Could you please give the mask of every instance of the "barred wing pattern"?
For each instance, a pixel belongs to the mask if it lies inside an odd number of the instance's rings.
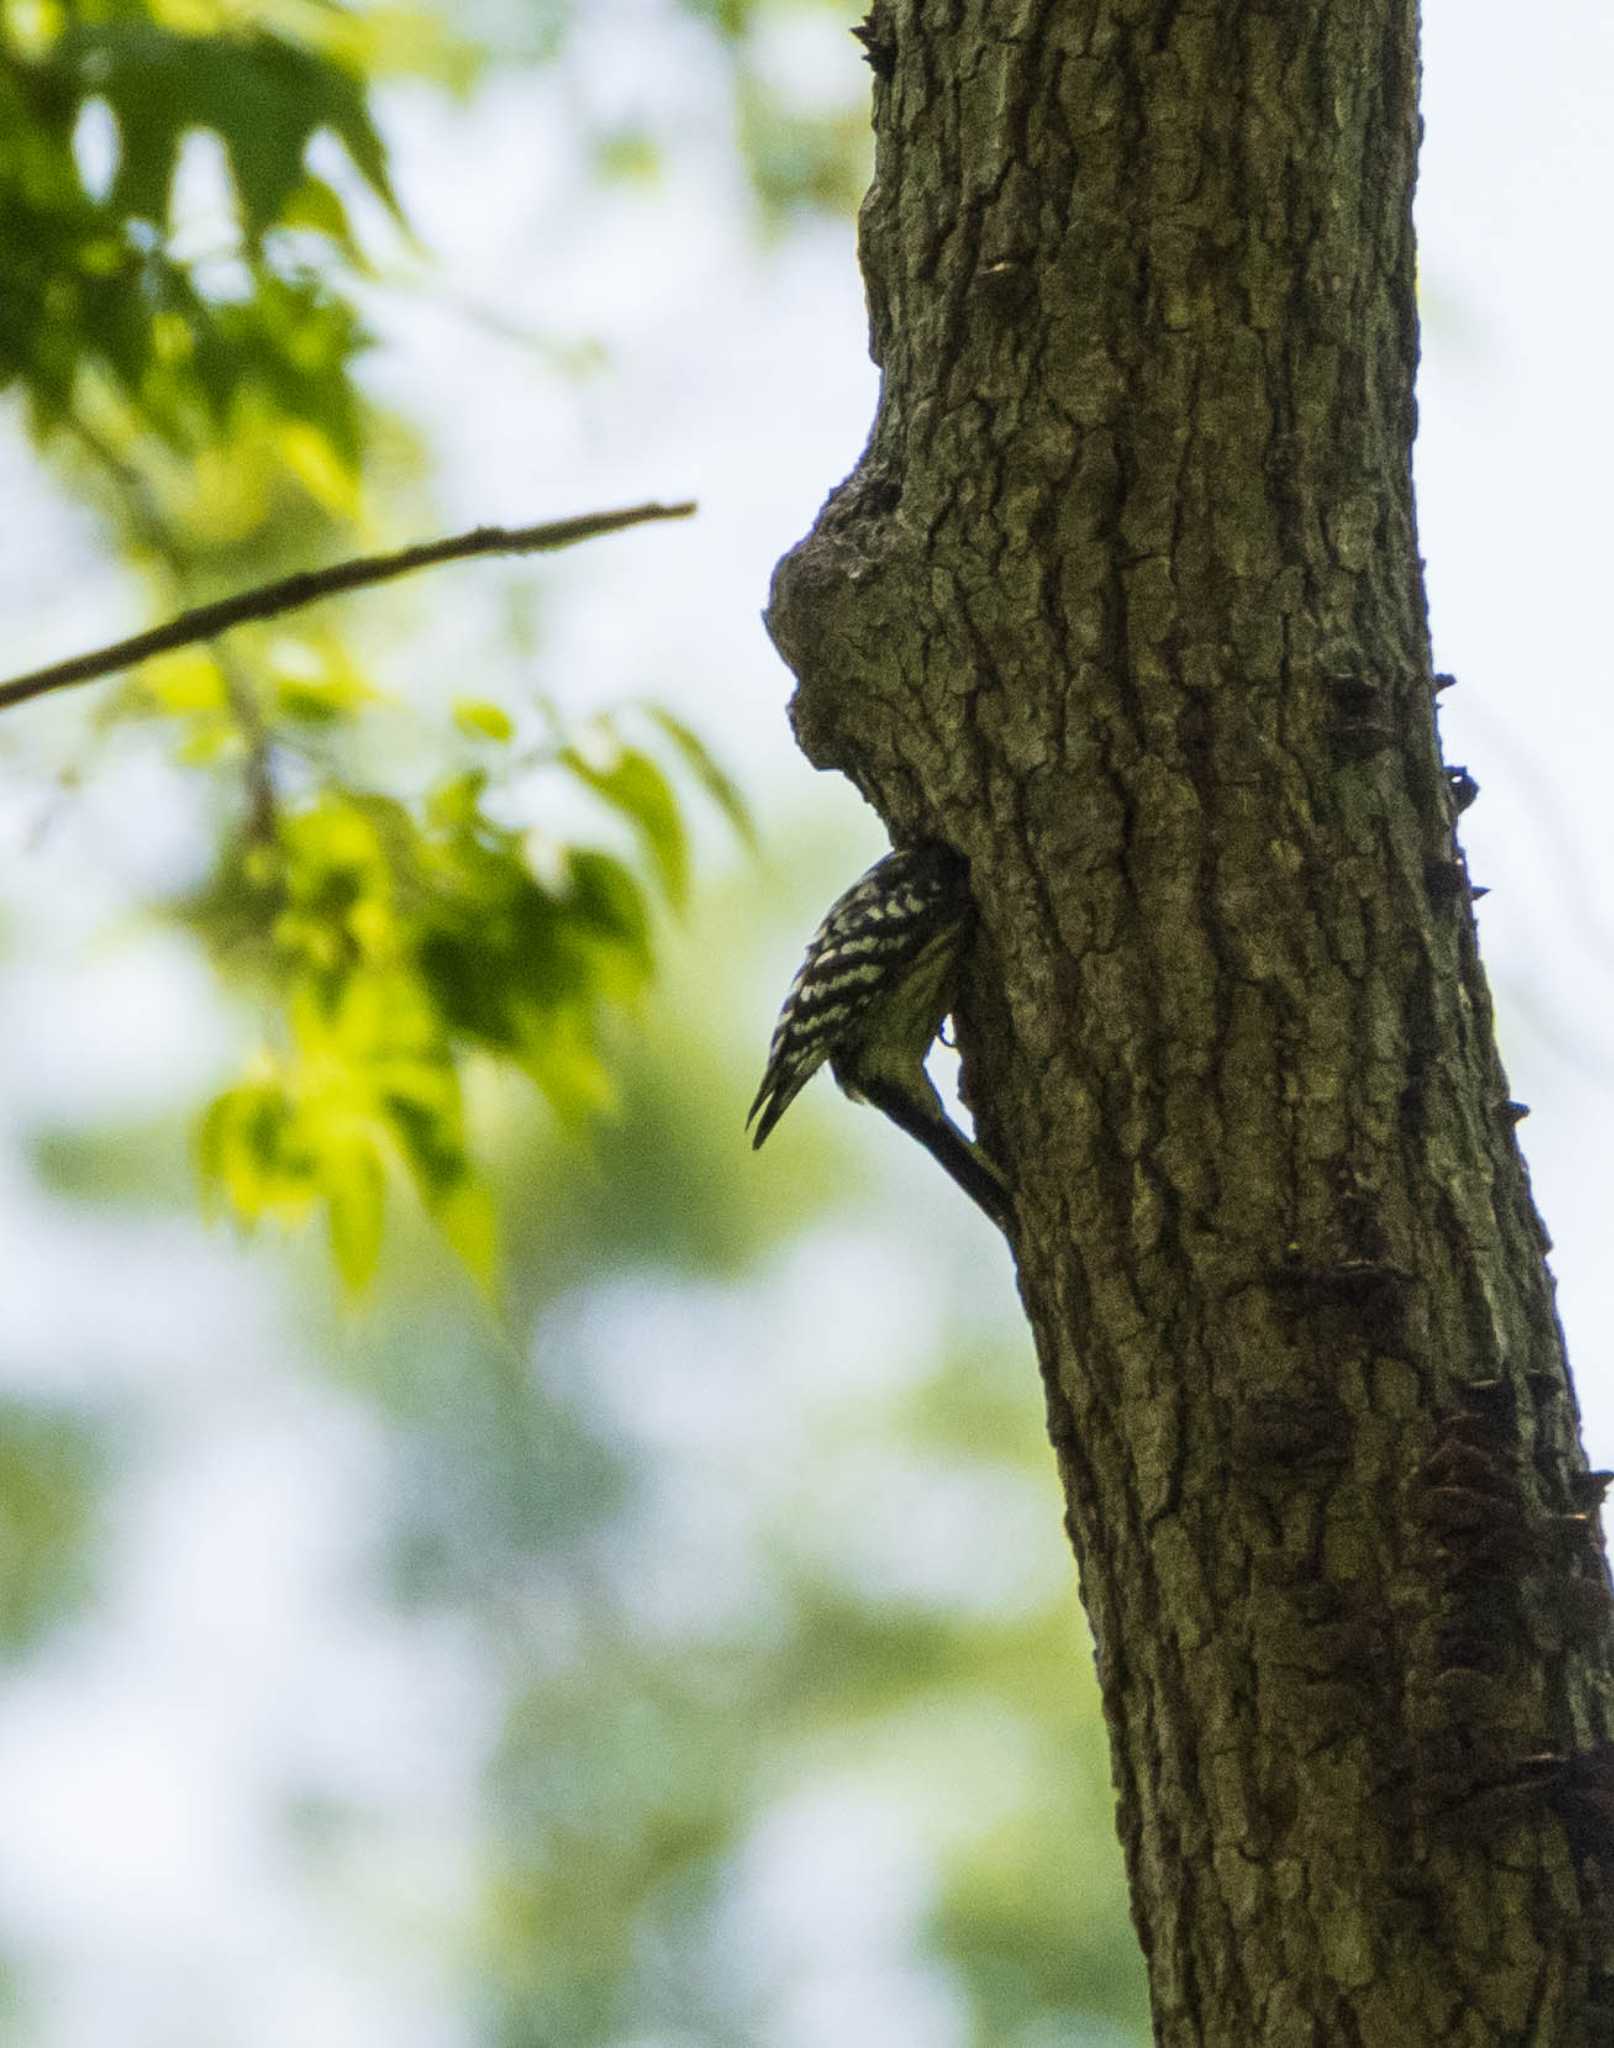
[[[923,1032],[918,1065],[946,1013],[947,961],[939,953],[953,950],[971,909],[965,862],[947,847],[931,844],[888,853],[834,903],[813,938],[783,1006],[772,1040],[766,1070],[746,1123],[758,1120],[752,1144],[760,1147],[797,1094],[827,1057],[834,1061],[838,1079],[850,1092],[858,1063],[887,1027],[910,1044]],[[920,1021],[910,999],[922,982],[927,1016]]]

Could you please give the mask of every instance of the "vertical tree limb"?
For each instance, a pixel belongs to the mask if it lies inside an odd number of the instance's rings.
[[[776,578],[769,625],[798,678],[793,720],[809,758],[848,773],[902,838],[942,837],[968,855],[984,933],[961,1031],[967,1088],[986,1142],[1018,1188],[1020,1281],[1043,1370],[1112,1739],[1122,1836],[1161,2042],[1171,2048],[1513,2043],[1578,2048],[1614,2039],[1614,1771],[1608,1583],[1537,1219],[1516,1142],[1439,742],[1410,475],[1417,341],[1411,208],[1418,130],[1414,1],[878,0],[864,33],[874,67],[877,165],[861,235],[882,401],[868,449]]]

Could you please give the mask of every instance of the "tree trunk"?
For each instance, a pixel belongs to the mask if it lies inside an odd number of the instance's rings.
[[[902,840],[938,837],[968,855],[981,923],[959,1032],[978,1131],[1017,1189],[1016,1260],[1044,1376],[1112,1740],[1120,1824],[1160,2042],[1207,2048],[1423,2048],[1423,2043],[1589,2048],[1614,2041],[1614,1770],[1608,1582],[1544,1258],[1498,1057],[1455,819],[1472,785],[1441,766],[1410,476],[1416,334],[1411,200],[1418,134],[1415,4],[1399,0],[879,0],[862,34],[874,71],[878,161],[861,235],[882,401],[868,450],[777,576],[769,623],[800,681],[792,712],[807,755],[850,775]]]

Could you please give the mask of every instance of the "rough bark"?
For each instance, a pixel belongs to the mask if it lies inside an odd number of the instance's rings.
[[[792,714],[809,757],[848,773],[902,839],[941,837],[969,856],[982,927],[959,1033],[979,1132],[1018,1188],[1017,1267],[1041,1362],[1111,1733],[1121,1830],[1161,2043],[1217,2048],[1501,2044],[1578,2048],[1614,2041],[1614,1792],[1607,1578],[1548,1276],[1498,1057],[1455,820],[1467,788],[1441,765],[1410,477],[1416,326],[1410,207],[1418,133],[1414,0],[881,0],[862,33],[874,72],[878,162],[861,238],[882,397],[869,448],[777,577],[769,622],[799,681]]]

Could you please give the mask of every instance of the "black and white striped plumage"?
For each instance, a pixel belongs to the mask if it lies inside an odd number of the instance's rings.
[[[785,1001],[772,1039],[766,1070],[747,1122],[757,1121],[753,1144],[760,1147],[806,1082],[826,1060],[845,1094],[871,1102],[921,1141],[977,1202],[1003,1226],[1009,1210],[998,1171],[948,1120],[925,1070],[925,1059],[955,999],[956,970],[973,914],[966,863],[947,846],[928,844],[887,854],[834,903],[815,934]]]

